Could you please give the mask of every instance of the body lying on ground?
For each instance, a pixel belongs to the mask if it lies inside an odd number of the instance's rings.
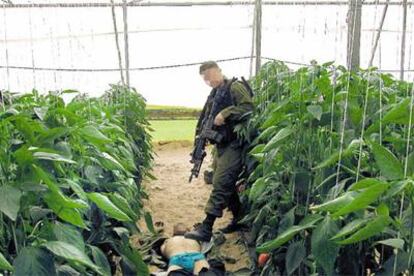
[[[184,235],[189,229],[183,224],[178,224],[174,226],[173,237],[169,238],[165,241],[161,247],[161,254],[169,260],[168,275],[173,275],[175,271],[184,270],[195,275],[199,275],[201,271],[206,271],[209,269],[209,265],[204,255],[201,251],[201,245],[197,241],[190,239],[185,238]]]

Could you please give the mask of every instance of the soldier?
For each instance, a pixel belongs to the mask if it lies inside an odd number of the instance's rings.
[[[229,233],[239,230],[240,226],[237,222],[240,217],[240,213],[241,209],[240,202],[236,189],[236,183],[241,172],[242,168],[242,143],[237,139],[237,135],[234,131],[234,126],[242,120],[242,116],[248,112],[253,110],[252,98],[250,93],[244,84],[234,79],[230,80],[225,77],[216,62],[212,61],[201,64],[199,72],[206,84],[212,88],[209,98],[214,100],[214,96],[221,92],[225,97],[221,97],[220,109],[217,115],[215,113],[214,126],[215,130],[222,134],[224,138],[222,142],[216,143],[215,166],[213,177],[213,189],[211,193],[205,209],[206,217],[202,223],[193,231],[186,233],[185,237],[200,241],[211,241],[213,225],[217,217],[222,217],[224,208],[228,207],[233,214],[233,218],[229,225],[221,230],[225,233]],[[209,113],[213,102],[207,101],[197,126],[196,134],[200,132],[202,117]]]

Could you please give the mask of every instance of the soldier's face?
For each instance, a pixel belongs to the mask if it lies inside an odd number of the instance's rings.
[[[222,84],[224,79],[222,73],[221,74],[221,69],[217,68],[212,68],[205,70],[201,75],[205,83],[209,86],[213,88],[217,88],[218,87]]]

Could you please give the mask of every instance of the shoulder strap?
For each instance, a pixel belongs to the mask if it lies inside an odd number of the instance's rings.
[[[238,78],[234,77],[226,84],[226,89],[224,90],[228,91],[225,93],[229,93],[229,94],[231,98],[232,104],[233,106],[235,102],[232,94],[231,93],[231,87],[233,83],[237,81],[237,79]]]
[[[231,80],[230,79],[226,85],[226,90],[228,90],[229,91],[231,87],[231,86],[234,82],[238,80],[236,77],[233,77]]]
[[[247,80],[243,77],[241,77],[242,81],[243,84],[248,91],[251,97],[255,96],[254,95],[254,94],[253,90]]]

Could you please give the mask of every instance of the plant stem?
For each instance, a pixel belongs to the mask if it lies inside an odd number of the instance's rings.
[[[412,195],[410,196],[411,206],[411,215],[410,234],[410,243],[409,241],[410,247],[410,252],[408,262],[408,268],[411,272],[411,276],[414,272],[414,268],[412,266],[413,261],[414,245],[413,233],[414,229],[414,196]]]
[[[17,256],[19,252],[17,239],[16,234],[16,224],[14,221],[12,224],[12,231],[14,243],[16,252],[16,254]]]
[[[4,235],[4,228],[5,228],[4,226],[3,213],[0,213],[0,232],[1,238],[0,236],[0,241],[3,241]]]
[[[22,223],[23,233],[24,237],[23,238],[23,247],[26,247],[27,235],[26,229],[27,231],[25,224],[24,225],[24,221],[25,220],[21,219]],[[19,218],[18,216],[17,220]]]
[[[39,221],[39,223],[38,221],[32,231],[28,237],[28,238],[33,237],[35,232],[39,226],[42,222],[42,220]]]
[[[402,215],[403,209],[405,198],[405,192],[404,190],[401,196],[400,207],[399,213],[399,217],[400,221],[402,219]],[[396,251],[394,262],[393,268],[393,272],[392,276],[397,275],[396,273],[398,260],[398,251]],[[401,232],[399,229],[397,236],[397,238],[400,238],[401,236]]]

